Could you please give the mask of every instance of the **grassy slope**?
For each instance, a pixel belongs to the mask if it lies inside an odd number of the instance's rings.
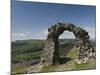
[[[12,63],[11,65],[13,66],[11,66],[13,75],[14,74],[19,73],[26,73],[28,68],[33,65],[18,64],[17,63],[25,62],[26,61],[30,61],[35,59],[39,59],[40,58],[41,50],[43,49],[45,41],[43,40],[22,40],[18,41],[12,42],[12,49],[11,54],[12,52],[12,59],[11,57]]]
[[[40,52],[44,46],[43,44],[46,42],[42,40],[43,41],[39,40],[28,40],[26,41],[25,41],[14,43],[16,45],[11,46],[13,47],[12,50],[12,60],[15,61],[19,62],[23,61],[27,61],[35,59],[39,57],[40,56]],[[91,69],[95,69],[96,65],[94,60],[91,64],[89,63],[79,65],[75,63],[74,62],[75,57],[77,52],[76,51],[76,50],[71,48],[74,46],[71,46],[75,44],[67,43],[62,45],[60,47],[60,51],[61,55],[60,53],[61,57],[63,54],[63,56],[72,58],[72,60],[67,62],[68,63],[65,63],[61,65],[47,66],[49,67],[44,66],[41,71],[42,72],[47,72],[62,71],[76,70]],[[14,63],[12,61],[12,72],[15,73],[26,73],[27,69],[31,66],[29,65],[22,65],[18,66]]]
[[[12,42],[12,52],[11,50],[12,54],[12,62],[14,63],[18,62],[16,63],[21,62],[28,61],[34,59],[39,59],[42,48],[43,49],[45,41],[43,40],[22,40],[20,41]]]
[[[89,62],[85,64],[77,64],[74,62],[76,54],[76,50],[74,48],[71,50],[70,51],[67,55],[67,57],[71,57],[72,59],[72,60],[64,64],[52,66],[44,66],[41,71],[42,72],[48,72],[61,71],[65,71],[78,70],[82,70],[95,69],[96,65],[95,61]]]
[[[25,73],[23,74],[27,73],[27,69],[31,66],[27,65],[23,65],[17,66],[17,65],[12,63],[12,67],[11,72],[13,75],[16,74],[20,74]]]

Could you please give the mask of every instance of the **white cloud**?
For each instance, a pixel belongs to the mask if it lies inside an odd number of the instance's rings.
[[[61,35],[60,36],[59,38],[62,39],[71,38],[75,38],[74,34],[73,33],[68,31],[63,31],[65,32]]]
[[[47,36],[48,32],[48,30],[46,29],[44,29],[34,34],[36,36]]]
[[[22,32],[16,33],[12,33],[12,40],[15,41],[13,40],[18,40],[31,39],[46,39],[48,32],[48,30],[44,29],[36,33],[32,32]]]
[[[25,34],[23,33],[12,33],[12,36],[25,36]]]
[[[22,37],[27,36],[31,33],[29,32],[22,32],[18,33],[12,33],[12,36],[18,36]]]
[[[90,35],[90,39],[95,39],[96,36],[95,27],[84,27],[84,28],[88,33]]]
[[[30,32],[25,32],[21,33],[23,32],[19,33],[12,33],[12,40],[18,40],[31,39],[46,39],[48,34],[48,30],[46,29],[42,29],[42,30],[36,33]],[[95,28],[93,27],[83,27],[89,34],[91,39],[95,39]],[[68,31],[63,31],[65,32],[61,35],[60,36],[59,38],[61,39],[66,38],[64,39],[69,38],[75,38],[74,34],[73,33]]]
[[[46,30],[43,30],[42,34],[46,35],[47,37],[48,32],[47,28]]]
[[[18,33],[12,33],[12,41],[16,40],[20,40],[29,39],[28,37],[32,35],[30,32],[20,32]]]

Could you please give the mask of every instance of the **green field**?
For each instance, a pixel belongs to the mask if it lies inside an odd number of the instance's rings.
[[[27,73],[28,68],[34,65],[35,64],[31,61],[36,61],[34,60],[40,61],[41,52],[43,49],[46,42],[45,40],[20,40],[16,41],[14,41],[10,44],[12,45],[11,55],[12,53],[11,60],[12,65],[11,63],[12,70],[11,68],[12,74]],[[60,56],[65,58],[69,58],[72,60],[67,61],[67,62],[60,65],[47,66],[43,66],[43,67],[40,72],[48,72],[61,71],[65,71],[80,70],[95,69],[96,67],[96,62],[95,60],[91,60],[91,61],[85,64],[80,64],[80,65],[75,63],[74,60],[75,62],[75,57],[77,52],[75,51],[78,51],[73,48],[74,44],[74,39],[60,39],[59,42],[60,43],[59,50]],[[95,41],[91,40],[93,41],[91,41],[95,48]]]

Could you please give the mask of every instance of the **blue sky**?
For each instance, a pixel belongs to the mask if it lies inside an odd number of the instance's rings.
[[[12,25],[12,38],[13,42],[15,40],[34,39],[46,39],[47,33],[48,33],[47,28],[54,24],[59,22],[72,23],[76,25],[77,26],[82,27],[88,31],[91,38],[95,38],[95,26],[96,8],[95,6],[91,6],[75,5],[61,4],[57,4],[43,3],[33,2],[17,1],[12,1],[12,9],[11,13],[12,23],[11,21]],[[65,31],[64,34],[61,35],[60,38],[74,38],[74,35],[70,32]]]

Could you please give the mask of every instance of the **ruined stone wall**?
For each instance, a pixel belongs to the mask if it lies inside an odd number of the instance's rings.
[[[78,64],[85,63],[91,58],[94,58],[95,56],[95,51],[92,45],[91,44],[89,38],[90,40],[90,38],[87,31],[82,28],[78,27],[76,27],[76,26],[72,24],[59,23],[54,25],[53,25],[49,28],[48,29],[49,35],[48,33],[47,42],[43,50],[41,57],[41,63],[47,66],[50,65],[58,64],[60,63],[59,50],[59,44],[58,40],[60,35],[66,30],[72,32],[73,32],[73,33],[75,36],[75,47],[77,50],[77,54],[76,61]]]

